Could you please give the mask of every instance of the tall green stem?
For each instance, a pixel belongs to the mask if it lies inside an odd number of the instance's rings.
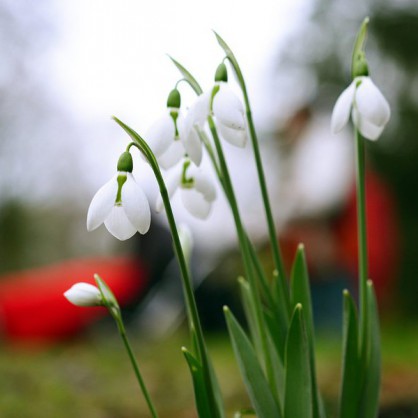
[[[251,256],[248,239],[243,227],[229,172],[224,155],[223,150],[217,131],[215,124],[212,117],[208,115],[208,122],[214,141],[219,160],[219,165],[223,176],[224,186],[228,193],[229,200],[237,231],[239,243],[243,259],[246,277],[250,286],[255,308],[257,326],[263,352],[265,369],[271,386],[274,390],[274,393],[277,393],[277,387],[275,379],[271,356],[266,333],[261,303],[259,291],[255,277],[253,272]]]
[[[142,137],[133,130],[118,119],[114,118],[117,123],[128,133],[140,150],[146,157],[152,169],[157,180],[164,205],[173,241],[174,250],[180,267],[183,289],[187,307],[187,311],[190,316],[189,321],[192,328],[195,331],[197,342],[198,357],[202,364],[208,395],[211,399],[210,405],[212,409],[211,416],[215,418],[221,417],[216,406],[215,391],[213,385],[209,361],[203,334],[196,303],[194,296],[192,284],[187,265],[183,252],[175,220],[166,186],[158,164],[154,155],[149,147]]]
[[[356,128],[355,132],[356,152],[356,181],[357,203],[358,244],[358,260],[359,282],[360,316],[360,326],[362,338],[362,345],[364,346],[366,338],[367,328],[367,291],[368,269],[367,246],[366,205],[365,176],[365,149],[364,140]]]

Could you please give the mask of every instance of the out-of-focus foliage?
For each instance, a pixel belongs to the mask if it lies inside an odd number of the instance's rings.
[[[401,245],[401,255],[399,275],[396,279],[398,285],[400,300],[399,306],[409,312],[417,312],[416,296],[418,292],[418,252],[417,247],[418,235],[418,153],[418,4],[414,1],[399,2],[390,0],[382,1],[372,0],[366,1],[322,0],[312,4],[312,8],[307,14],[305,23],[300,25],[289,37],[285,47],[278,58],[278,73],[284,73],[292,85],[310,86],[298,94],[302,97],[295,107],[309,104],[316,109],[330,110],[339,94],[350,83],[350,65],[353,34],[365,16],[370,16],[369,34],[366,51],[372,76],[376,83],[390,102],[392,115],[388,128],[376,143],[367,142],[368,155],[373,166],[387,182],[395,196],[399,218]]]

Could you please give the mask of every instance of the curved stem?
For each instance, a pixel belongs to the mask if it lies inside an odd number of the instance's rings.
[[[215,418],[220,417],[215,396],[215,392],[212,380],[209,361],[198,312],[193,290],[192,283],[184,254],[182,249],[180,240],[167,189],[157,161],[152,151],[142,137],[114,116],[114,120],[130,135],[134,143],[147,159],[153,171],[159,186],[167,217],[172,236],[175,253],[177,259],[180,267],[182,283],[190,325],[195,332],[197,343],[197,355],[202,364],[207,393],[210,399],[210,404],[212,409],[211,416]]]

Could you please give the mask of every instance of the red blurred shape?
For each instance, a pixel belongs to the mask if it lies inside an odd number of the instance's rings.
[[[145,269],[139,261],[124,257],[122,258],[108,258],[80,259],[67,261],[45,267],[7,274],[0,277],[0,323],[4,334],[9,340],[26,342],[47,343],[65,339],[75,335],[91,323],[107,314],[106,308],[101,307],[83,308],[72,305],[62,294],[74,284],[80,282],[95,284],[94,277],[95,273],[99,274],[113,291],[121,306],[125,306],[137,299],[140,294],[145,291],[148,279]]]

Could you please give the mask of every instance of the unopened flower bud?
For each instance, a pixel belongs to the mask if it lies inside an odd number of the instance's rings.
[[[87,283],[82,282],[74,284],[69,290],[67,290],[64,294],[68,301],[77,306],[84,307],[98,306],[103,304],[101,294],[99,290],[96,286]]]

